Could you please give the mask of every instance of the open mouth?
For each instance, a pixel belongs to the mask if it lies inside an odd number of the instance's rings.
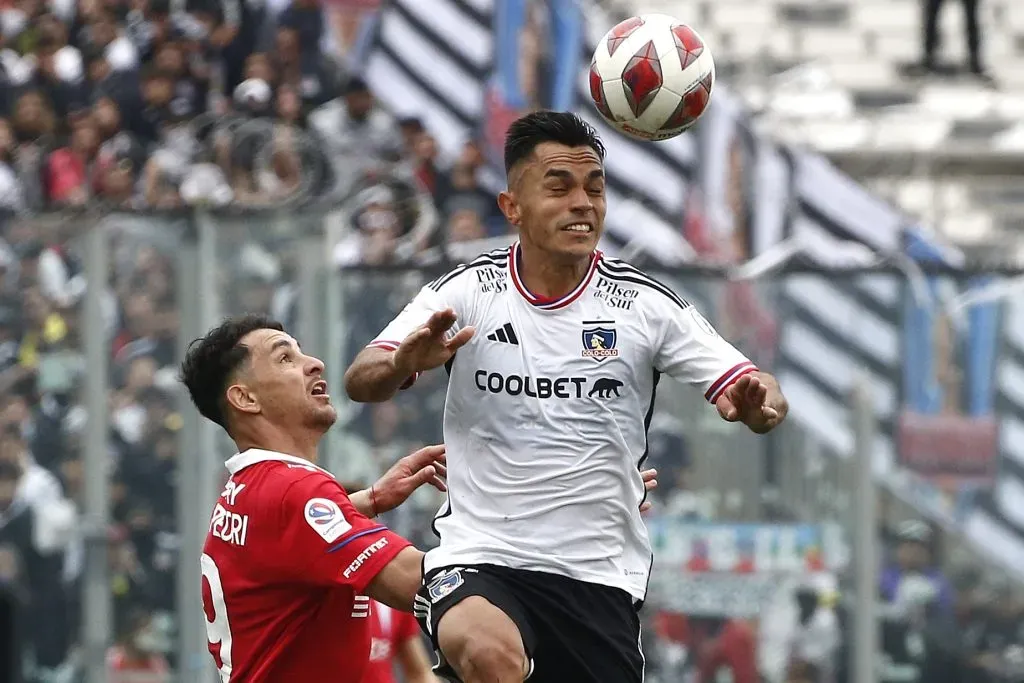
[[[588,223],[575,223],[564,227],[561,229],[564,231],[580,234],[590,234],[594,229],[592,225]]]
[[[328,396],[327,389],[327,384],[324,380],[320,380],[313,384],[311,391],[312,396],[319,396],[323,397]]]

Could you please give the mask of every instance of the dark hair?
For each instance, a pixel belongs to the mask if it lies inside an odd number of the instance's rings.
[[[541,110],[529,113],[515,120],[510,126],[506,134],[504,153],[506,174],[517,164],[531,155],[537,146],[546,142],[553,142],[571,147],[590,146],[602,161],[605,155],[605,148],[596,130],[590,124],[574,113]]]
[[[251,332],[262,329],[283,330],[282,324],[263,315],[246,315],[227,319],[203,337],[192,342],[181,365],[180,379],[188,389],[191,399],[202,416],[227,429],[224,393],[233,375],[249,355],[249,349],[239,341]]]

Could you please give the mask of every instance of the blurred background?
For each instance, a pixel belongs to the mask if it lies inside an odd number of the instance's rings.
[[[279,318],[326,364],[335,388],[347,363],[425,283],[460,261],[515,240],[497,210],[502,135],[513,118],[538,106],[577,111],[599,128],[609,149],[606,252],[631,260],[698,305],[726,337],[779,377],[793,407],[784,427],[761,439],[721,422],[693,388],[670,383],[660,395],[650,433],[650,461],[661,479],[648,520],[657,555],[643,616],[647,679],[655,683],[1005,683],[1024,680],[1024,437],[1024,4],[1011,0],[232,0],[2,0],[0,17],[0,680],[15,683],[213,681],[199,597],[198,556],[232,445],[195,414],[174,378],[185,345],[229,313],[264,312]],[[698,28],[716,57],[719,81],[709,110],[692,132],[658,145],[628,141],[604,126],[588,103],[584,69],[595,43],[617,20],[642,11],[664,11]],[[339,401],[340,420],[324,444],[321,462],[352,486],[366,485],[414,447],[440,441],[445,379],[434,373],[390,403],[368,406]],[[442,500],[424,490],[385,520],[423,549],[436,543],[428,524]]]

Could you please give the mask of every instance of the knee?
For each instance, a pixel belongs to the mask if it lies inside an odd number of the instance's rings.
[[[521,646],[499,638],[477,636],[466,643],[459,656],[453,664],[466,683],[522,683],[527,673],[527,661]]]
[[[439,624],[438,643],[445,658],[465,683],[522,683],[528,671],[528,663],[521,635],[515,623],[503,612],[482,598],[474,596],[462,601],[442,617]]]

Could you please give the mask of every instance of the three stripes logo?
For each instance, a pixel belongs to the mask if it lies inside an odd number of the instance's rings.
[[[431,603],[423,596],[417,594],[415,597],[413,611],[414,616],[426,629],[428,633],[432,630],[431,619]]]
[[[353,602],[353,610],[350,617],[357,618],[367,618],[370,614],[370,599],[368,596],[356,595]]]
[[[515,345],[519,345],[518,339],[510,322],[487,335],[487,340]]]

